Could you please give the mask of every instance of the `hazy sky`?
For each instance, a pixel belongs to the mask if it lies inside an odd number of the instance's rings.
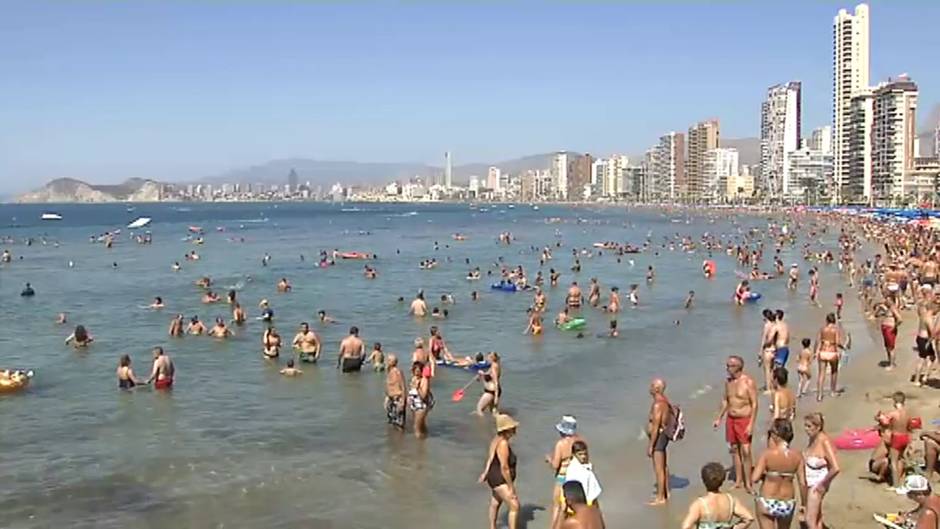
[[[793,79],[803,80],[805,130],[829,122],[831,109],[831,20],[840,7],[853,8],[855,4],[824,2],[608,2],[592,5],[582,2],[341,2],[211,1],[189,2],[0,0],[0,191],[23,190],[64,175],[105,183],[135,176],[172,180],[196,178],[276,158],[292,156],[363,161],[416,161],[440,163],[443,151],[453,150],[456,163],[493,161],[565,148],[601,154],[643,152],[663,132],[685,129],[696,120],[718,116],[724,137],[758,136],[760,104],[768,85]],[[940,2],[872,2],[872,82],[907,71],[920,86],[922,109],[940,101]]]

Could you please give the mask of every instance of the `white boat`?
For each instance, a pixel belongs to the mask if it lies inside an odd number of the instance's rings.
[[[135,229],[142,228],[146,226],[150,223],[152,219],[148,217],[140,217],[126,226],[129,229]]]
[[[42,220],[62,220],[63,217],[61,215],[54,213],[43,213],[41,217]]]

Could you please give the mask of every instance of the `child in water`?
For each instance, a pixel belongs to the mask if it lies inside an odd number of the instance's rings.
[[[291,377],[299,375],[303,373],[300,369],[294,367],[294,359],[288,359],[286,367],[280,370],[280,374]]]
[[[800,398],[808,389],[811,377],[811,363],[813,355],[810,338],[803,338],[801,342],[803,348],[800,353],[798,359],[798,367],[797,369],[800,379],[797,397]]]
[[[382,346],[380,342],[376,342],[373,349],[368,358],[368,362],[372,365],[374,372],[385,371],[385,365],[384,354],[382,350]]]

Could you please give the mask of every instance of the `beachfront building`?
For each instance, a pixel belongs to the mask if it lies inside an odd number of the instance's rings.
[[[940,118],[938,118],[937,126],[935,131],[934,144],[934,156],[940,158]]]
[[[498,167],[492,166],[488,168],[487,178],[485,185],[487,188],[498,192],[501,188],[501,169]]]
[[[906,190],[908,203],[920,205],[927,204],[931,207],[935,207],[940,203],[937,199],[940,188],[940,157],[916,157],[914,161],[913,169],[908,172]]]
[[[647,185],[648,167],[645,162],[636,165],[627,166],[624,172],[623,187],[621,194],[622,197],[631,200],[643,200],[643,191]]]
[[[872,168],[872,201],[878,204],[885,205],[901,203],[919,194],[920,184],[911,179],[914,167],[916,132],[916,111],[918,95],[917,85],[908,77],[902,75],[897,79],[879,84],[872,92],[872,126],[871,130]]]
[[[773,86],[768,89],[766,98],[762,104],[761,114],[760,173],[760,187],[763,194],[771,199],[780,199],[790,194],[789,155],[801,145],[801,84],[798,80],[786,83]]]
[[[674,201],[679,199],[686,188],[685,169],[685,137],[684,133],[670,132],[660,138],[659,142],[653,149],[651,170],[652,174],[652,179],[655,185],[651,198],[658,200]]]
[[[590,194],[590,186],[593,157],[589,154],[583,154],[574,158],[573,164],[569,166],[568,177],[568,199],[575,201],[585,200]]]
[[[719,122],[716,118],[694,124],[688,129],[687,154],[685,162],[686,188],[681,191],[683,197],[692,202],[696,202],[702,199],[705,191],[705,181],[704,168],[705,156],[708,151],[719,147]]]
[[[851,138],[853,129],[856,125],[857,106],[854,99],[860,92],[869,89],[869,7],[865,4],[859,4],[852,15],[842,8],[835,17],[833,24],[833,140],[834,176],[837,188],[833,198],[837,203],[848,199],[842,196],[847,192],[856,201],[860,195],[859,167],[855,167],[855,178],[850,174],[862,153],[854,151]]]
[[[788,157],[788,172],[790,180],[789,193],[785,196],[791,202],[816,205],[827,203],[831,198],[830,194],[833,186],[833,159],[831,149],[826,148],[831,142],[810,141],[804,141],[800,148],[790,153]]]
[[[723,202],[730,196],[735,195],[738,184],[738,178],[739,154],[737,149],[731,148],[715,148],[707,150],[703,158],[703,188],[701,198],[704,202],[715,204]]]
[[[569,187],[568,183],[569,177],[569,168],[572,162],[572,158],[566,151],[560,151],[554,156],[551,167],[552,185],[554,192],[554,198],[561,200],[567,200],[567,191]]]
[[[845,165],[843,178],[840,183],[838,177],[839,165],[838,156],[840,145],[834,141],[834,176],[837,192],[841,192],[840,202],[851,204],[870,204],[872,199],[872,136],[873,114],[873,95],[870,89],[859,90],[852,98],[847,117],[844,123],[844,135],[847,141],[841,146]]]

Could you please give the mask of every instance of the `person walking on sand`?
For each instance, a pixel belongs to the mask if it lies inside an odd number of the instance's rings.
[[[669,496],[667,449],[669,439],[665,432],[666,425],[672,418],[672,407],[665,395],[666,383],[661,379],[657,378],[651,382],[649,390],[652,402],[648,418],[647,434],[648,440],[646,455],[652,462],[656,485],[656,492],[654,498],[647,504],[651,506],[665,505]]]
[[[843,340],[841,328],[837,324],[835,314],[830,312],[826,317],[826,324],[820,329],[816,344],[816,356],[818,360],[817,401],[823,401],[823,390],[827,371],[830,371],[830,396],[837,396],[838,373]]]
[[[683,529],[746,529],[751,526],[754,520],[754,516],[743,504],[739,502],[730,494],[721,492],[721,485],[725,482],[726,474],[724,466],[716,462],[712,462],[703,466],[701,470],[701,478],[707,493],[691,503],[681,527]]]
[[[515,486],[517,459],[511,447],[510,441],[515,436],[519,423],[509,415],[499,413],[496,417],[496,434],[489,446],[488,454],[483,473],[479,477],[479,483],[486,483],[491,490],[491,498],[489,508],[489,529],[496,529],[500,507],[505,503],[509,509],[508,516],[508,529],[517,529],[520,504]]]
[[[824,529],[823,516],[823,500],[836,476],[840,473],[840,469],[834,448],[829,437],[824,431],[824,419],[821,413],[815,412],[804,416],[804,428],[809,439],[808,446],[803,452],[805,471],[805,486],[807,490],[802,495],[805,500],[805,520],[807,529]]]
[[[545,456],[546,463],[552,468],[554,475],[554,485],[552,495],[552,526],[564,513],[561,505],[562,487],[566,480],[568,467],[573,457],[572,447],[575,441],[584,441],[577,433],[577,422],[574,416],[566,415],[554,426],[560,435],[560,439],[555,444],[553,452]]]
[[[726,440],[732,451],[736,479],[734,488],[744,487],[748,492],[752,492],[751,469],[753,465],[751,449],[752,435],[757,416],[758,402],[756,384],[752,378],[743,372],[744,362],[740,356],[735,355],[728,357],[726,364],[728,375],[719,413],[712,426],[717,430],[726,415]]]

